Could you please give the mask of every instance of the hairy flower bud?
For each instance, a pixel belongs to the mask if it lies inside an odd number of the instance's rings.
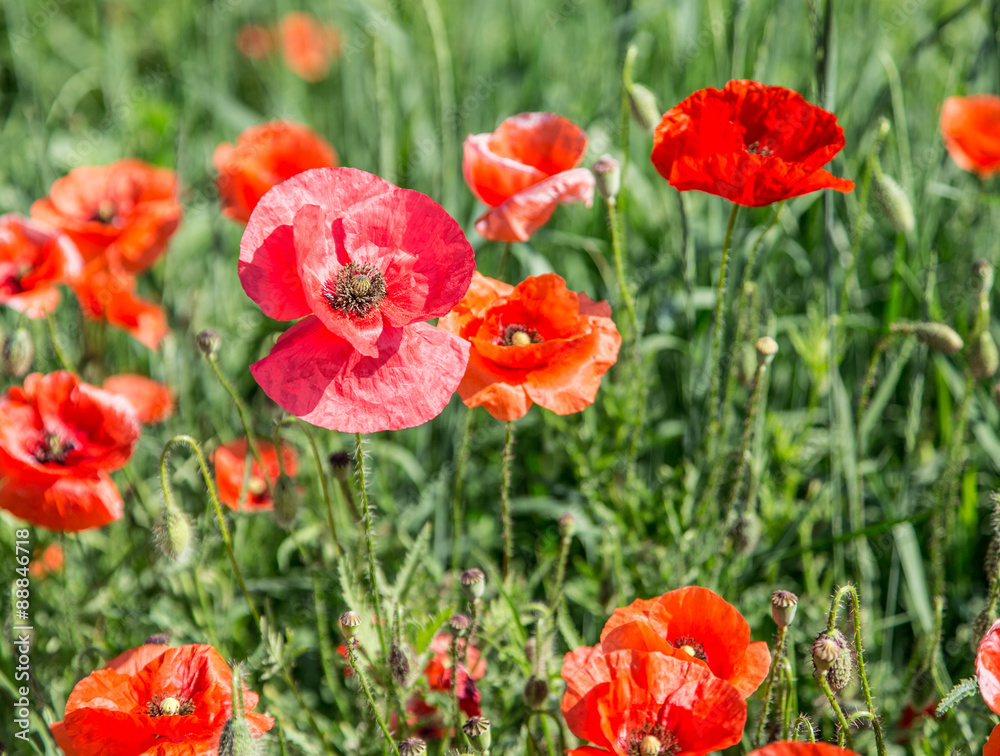
[[[851,677],[851,667],[852,663],[850,649],[846,639],[840,631],[836,630],[829,633],[825,632],[820,634],[813,643],[812,650],[813,662],[817,673],[825,675],[830,687],[835,691],[841,690],[849,684]]]
[[[217,354],[221,344],[221,338],[218,332],[212,329],[205,329],[198,333],[196,337],[197,344],[199,348],[205,356],[211,357]]]
[[[632,114],[639,126],[647,132],[652,133],[661,120],[662,112],[657,103],[654,93],[641,84],[633,84],[627,93]]]
[[[219,741],[218,756],[258,756],[262,753],[260,741],[254,739],[245,719],[230,718],[224,726]]]
[[[463,592],[468,600],[474,601],[482,597],[485,589],[485,573],[480,569],[474,567],[463,572],[460,577],[460,581]]]
[[[739,554],[748,555],[755,551],[760,541],[762,528],[760,518],[753,512],[748,511],[740,514],[730,527],[729,534],[732,540],[734,550]]]
[[[300,497],[293,481],[287,474],[280,474],[273,488],[273,512],[276,524],[287,530],[294,521],[300,508]]]
[[[179,564],[184,564],[190,556],[193,549],[193,530],[189,519],[186,514],[179,509],[172,503],[168,503],[164,508],[154,526],[153,534],[155,545],[163,556],[170,561]]]
[[[619,163],[611,155],[605,154],[595,162],[592,168],[597,190],[605,200],[614,200],[619,192],[621,184],[621,171]]]
[[[791,625],[794,619],[797,607],[798,598],[794,593],[784,590],[778,590],[773,593],[771,598],[772,616],[776,624],[780,627],[788,628]]]
[[[877,210],[894,230],[901,233],[910,233],[915,227],[915,218],[911,202],[902,187],[892,178],[880,173],[875,176],[872,188],[872,197]]]
[[[978,380],[989,378],[995,374],[1000,366],[1000,355],[995,341],[989,331],[985,330],[973,339],[968,348],[967,356],[968,362],[974,376]]]
[[[533,709],[541,707],[548,698],[549,688],[547,682],[543,679],[533,676],[525,684],[523,692],[523,698],[526,705]]]
[[[34,361],[35,353],[33,342],[29,331],[24,328],[17,328],[4,339],[0,348],[0,374],[7,375],[20,378],[27,374]]]
[[[912,322],[902,321],[890,325],[890,333],[914,334],[923,343],[933,349],[949,355],[954,355],[964,347],[964,342],[957,332],[946,324],[933,322]]]
[[[409,677],[411,668],[408,656],[405,650],[395,643],[390,651],[389,660],[389,668],[394,681],[399,687],[405,687]]]

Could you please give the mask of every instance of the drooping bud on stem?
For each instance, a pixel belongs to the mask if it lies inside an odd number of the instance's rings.
[[[639,127],[652,134],[661,119],[662,113],[657,103],[655,94],[646,87],[640,84],[632,84],[627,93],[632,113]]]
[[[618,161],[608,154],[604,154],[592,166],[597,190],[605,200],[615,200],[620,190],[621,182],[621,170]]]
[[[968,348],[967,359],[973,375],[977,380],[981,380],[992,377],[997,371],[1000,366],[1000,356],[996,342],[988,330],[984,330],[974,337]]]
[[[911,232],[915,227],[915,218],[911,203],[905,191],[894,179],[879,172],[874,178],[872,189],[872,197],[876,208],[890,226],[898,232],[906,234]]]
[[[190,556],[193,550],[193,530],[189,519],[186,514],[168,499],[166,505],[155,523],[153,533],[155,545],[161,554],[170,561],[179,564],[184,564]]]
[[[199,348],[206,357],[212,357],[217,354],[221,344],[221,338],[218,332],[212,329],[205,329],[197,334],[196,339]]]
[[[282,529],[289,529],[296,517],[300,508],[300,497],[293,481],[287,474],[280,474],[273,488],[273,512],[275,521]]]
[[[404,687],[408,681],[411,667],[407,653],[400,645],[394,643],[389,656],[389,666],[394,682],[399,686]]]
[[[260,741],[255,739],[246,721],[241,666],[237,665],[233,670],[232,681],[232,716],[226,723],[220,736],[218,752],[219,756],[258,756],[261,752]]]
[[[546,680],[533,676],[526,682],[523,692],[523,700],[528,707],[533,709],[540,708],[548,698],[549,690]]]
[[[921,342],[933,349],[949,355],[954,355],[964,347],[964,342],[957,332],[946,324],[933,322],[912,322],[902,321],[890,324],[890,333],[914,334]]]

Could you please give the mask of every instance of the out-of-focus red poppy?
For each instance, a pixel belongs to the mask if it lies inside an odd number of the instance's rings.
[[[241,438],[229,442],[216,449],[213,456],[219,499],[233,510],[239,510],[241,489],[243,485],[247,456],[249,452],[247,439]],[[273,509],[273,502],[268,486],[273,487],[279,475],[278,453],[272,443],[259,439],[256,444],[266,470],[262,471],[259,465],[251,458],[251,466],[243,508],[249,511],[261,511]],[[294,477],[298,472],[298,458],[294,449],[288,446],[281,445],[281,461],[287,476]]]
[[[747,80],[729,81],[721,91],[711,88],[699,90],[665,113],[655,132],[651,159],[658,172],[680,191],[696,190],[723,197],[737,204],[748,206],[762,206],[825,188],[849,193],[855,183],[834,176],[822,168],[845,146],[844,135],[834,115],[805,101],[801,95],[791,90]]]
[[[976,675],[980,692],[990,709],[1000,715],[1000,620],[996,620],[981,640],[976,657]]]
[[[557,204],[585,201],[587,208],[592,204],[595,182],[590,170],[576,167],[586,154],[587,138],[582,129],[567,119],[551,113],[528,112],[509,117],[492,133],[469,135],[464,142],[463,173],[467,184],[476,197],[492,208],[476,220],[476,230],[486,239],[506,242],[527,241],[535,231],[549,220]]]
[[[119,374],[107,378],[102,385],[103,390],[125,397],[132,405],[143,424],[153,424],[161,422],[172,415],[175,407],[173,394],[168,386],[137,374]]]
[[[224,725],[232,715],[232,676],[229,667],[215,649],[206,645],[190,645],[173,648],[160,647],[163,652],[133,655],[130,664],[121,666],[122,671],[109,667],[91,674],[76,685],[67,702],[65,720],[52,726],[58,742],[66,742],[74,756],[152,756],[192,756],[217,752]],[[259,738],[274,725],[273,718],[252,711],[259,697],[244,685],[243,696],[246,722],[253,736]],[[137,669],[132,668],[148,656],[154,656]]]
[[[966,97],[950,97],[945,100],[941,110],[940,127],[948,152],[956,164],[962,169],[975,172],[985,178],[1000,172],[1000,97],[988,93]]]
[[[266,57],[274,50],[275,42],[273,33],[266,27],[256,24],[245,24],[238,30],[236,40],[236,47],[241,54],[250,59],[254,60]]]
[[[773,743],[752,752],[749,756],[857,756],[859,755],[842,747],[820,742],[793,742],[786,741]]]
[[[988,740],[983,749],[983,756],[1000,756],[1000,725],[997,725],[992,731]]]
[[[655,651],[706,667],[717,677],[730,683],[745,697],[750,696],[767,676],[771,659],[767,644],[761,641],[751,642],[749,625],[737,609],[709,589],[693,586],[667,592],[658,598],[647,600],[638,599],[628,606],[616,609],[602,631],[600,647],[605,654],[620,650]]]
[[[280,320],[303,318],[280,337],[269,356],[249,367],[262,390],[287,411],[315,425],[345,432],[369,432],[415,427],[438,415],[454,393],[468,362],[469,342],[422,321],[447,314],[467,291],[475,264],[473,252],[458,224],[434,201],[418,192],[397,187],[373,175],[351,168],[319,168],[302,173],[271,189],[256,206],[242,239],[238,274],[246,292],[268,316]]]
[[[41,579],[51,573],[61,571],[64,565],[65,561],[63,549],[59,543],[52,543],[40,552],[36,551],[29,567],[29,574],[32,578]]]
[[[127,159],[104,166],[87,166],[74,169],[53,183],[48,197],[36,201],[31,208],[32,216],[62,230],[74,240],[86,262],[103,255],[112,266],[130,273],[137,273],[149,267],[165,250],[170,237],[180,222],[182,209],[177,199],[176,174],[170,170],[151,166],[139,160]]]
[[[82,268],[82,260],[73,242],[58,230],[18,215],[8,214],[0,216],[0,303],[26,315],[30,318],[41,318],[55,311],[60,300],[60,294],[56,286],[79,274]]]
[[[475,683],[486,673],[486,660],[474,646],[467,646],[464,639],[459,639],[459,662],[456,683],[456,690],[460,708],[469,717],[481,715],[480,701],[481,697]],[[453,672],[451,665],[451,648],[452,636],[446,632],[435,636],[430,646],[430,650],[435,653],[424,669],[430,690],[450,692],[452,688]]]
[[[315,132],[303,125],[287,121],[273,121],[249,128],[240,134],[235,145],[224,143],[216,148],[213,161],[218,173],[217,186],[224,215],[238,222],[246,223],[261,197],[274,186],[306,170],[324,167],[336,167],[338,163],[336,151]]]
[[[336,28],[329,24],[322,24],[311,14],[303,12],[293,12],[285,15],[279,24],[278,33],[283,59],[289,70],[308,82],[316,82],[326,77],[332,61],[340,55],[340,35]]]
[[[672,756],[700,756],[738,743],[742,736],[747,710],[745,701],[735,688],[712,674],[707,668],[657,652],[617,651],[610,654],[591,653],[583,665],[575,663],[579,649],[567,655],[562,674],[567,684],[561,707],[568,727],[575,735],[594,744],[568,751],[569,756],[608,756],[609,752],[622,756],[638,756],[641,744]]]
[[[529,278],[514,287],[476,273],[467,294],[450,313],[439,321],[439,326],[468,340],[472,345],[468,367],[457,391],[468,407],[484,406],[493,417],[506,421],[522,417],[534,403],[561,415],[580,411],[594,402],[602,377],[616,361],[621,339],[606,302],[593,302],[586,294],[569,291],[560,275],[548,274]]]
[[[82,274],[72,282],[72,288],[78,299],[82,312],[87,318],[104,321],[127,332],[141,343],[151,349],[155,349],[169,330],[164,309],[137,296],[134,292],[136,285],[135,277],[111,265],[107,259],[99,257],[86,264]]]
[[[139,418],[127,400],[85,383],[66,370],[45,375],[37,373],[26,376],[23,387],[12,387],[0,397],[0,506],[18,517],[51,530],[74,531],[103,526],[122,517],[122,499],[108,472],[122,467],[130,457],[140,432]]]

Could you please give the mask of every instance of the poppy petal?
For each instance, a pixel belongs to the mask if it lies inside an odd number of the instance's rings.
[[[174,412],[174,397],[169,387],[138,374],[119,374],[107,378],[102,385],[103,390],[126,398],[135,410],[140,421],[145,424],[153,424],[161,422]]]
[[[1000,725],[997,725],[992,731],[990,736],[987,742],[984,746],[983,752],[983,756],[1000,756]]]
[[[996,620],[986,633],[979,645],[976,657],[976,675],[981,695],[989,707],[996,713],[1000,714],[1000,620]]]
[[[945,100],[941,110],[940,127],[949,155],[962,170],[973,171],[985,178],[1000,172],[1000,96],[987,94],[964,97],[950,97]]]
[[[575,202],[584,202],[588,208],[592,205],[595,181],[592,173],[583,167],[562,172],[543,180],[512,196],[499,205],[484,213],[476,222],[476,230],[482,237],[495,241],[508,242],[527,241],[535,231],[547,222],[551,216],[556,204]]]
[[[854,752],[838,746],[821,742],[793,742],[788,741],[772,743],[754,751],[748,756],[858,756]]]

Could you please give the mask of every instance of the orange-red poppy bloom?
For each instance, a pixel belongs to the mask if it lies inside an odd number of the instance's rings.
[[[561,673],[567,684],[561,707],[568,727],[577,736],[594,744],[568,751],[569,756],[637,756],[648,749],[672,756],[699,756],[734,745],[741,740],[747,712],[745,700],[731,685],[716,677],[705,667],[656,652],[649,653],[627,650],[604,654],[598,649],[580,648],[566,655]]]
[[[841,747],[821,742],[790,742],[786,741],[773,743],[752,752],[749,756],[858,756],[856,753]]]
[[[245,24],[238,30],[236,40],[236,47],[243,56],[254,60],[266,57],[274,50],[275,44],[274,36],[268,28],[257,24]]]
[[[997,725],[992,731],[989,738],[983,749],[983,756],[1000,756],[1000,725]]]
[[[762,206],[825,188],[849,193],[855,183],[834,176],[822,168],[845,146],[844,135],[833,114],[808,103],[796,91],[747,80],[733,80],[721,90],[709,88],[698,91],[664,114],[655,132],[651,159],[658,172],[680,191],[696,190],[723,197],[737,204],[748,206]]]
[[[240,506],[240,495],[244,479],[246,461],[250,452],[245,437],[228,442],[216,449],[213,456],[219,499],[233,510],[238,510]],[[256,444],[266,471],[262,472],[260,466],[251,458],[251,467],[242,508],[251,511],[263,511],[273,509],[273,501],[268,489],[275,484],[279,475],[279,464],[277,452],[273,444],[259,439]],[[294,477],[298,472],[298,458],[293,448],[281,445],[281,462],[287,475]]]
[[[306,81],[315,82],[325,78],[332,62],[340,53],[340,36],[335,26],[320,23],[312,14],[302,12],[293,12],[285,15],[279,24],[278,33],[282,55],[286,65],[291,71]]]
[[[127,159],[104,166],[87,166],[74,169],[53,183],[48,197],[36,201],[31,208],[32,216],[62,230],[74,240],[86,262],[103,255],[111,265],[130,273],[137,273],[147,268],[165,251],[168,241],[180,222],[182,209],[177,199],[176,174],[171,170],[151,166],[139,160]]]
[[[102,526],[121,517],[123,501],[108,472],[122,467],[130,457],[140,432],[139,421],[132,406],[124,399],[82,382],[78,377],[66,371],[58,371],[47,375],[36,373],[26,376],[23,387],[12,387],[0,397],[0,506],[18,517],[51,530],[75,531]]]
[[[53,572],[61,571],[64,565],[65,561],[63,549],[59,543],[52,543],[39,553],[37,549],[29,568],[29,573],[32,578],[41,579]]]
[[[467,646],[464,639],[459,639],[458,654],[459,658],[458,671],[455,685],[459,706],[466,715],[470,717],[481,715],[480,694],[474,682],[483,677],[486,671],[486,660],[474,646]],[[452,690],[453,670],[451,664],[451,650],[452,636],[447,633],[440,633],[431,641],[430,650],[435,654],[424,668],[430,690],[448,692]]]
[[[82,260],[73,242],[58,230],[18,215],[8,214],[0,216],[0,305],[8,306],[30,318],[40,318],[55,311],[60,300],[60,294],[56,286],[78,274],[82,268]]]
[[[658,598],[646,600],[638,599],[628,606],[616,609],[602,631],[600,647],[605,654],[625,649],[647,652],[658,652],[708,668],[715,676],[730,683],[745,697],[750,696],[767,676],[771,659],[767,644],[761,641],[751,642],[749,625],[737,609],[709,589],[692,586],[667,592]]]
[[[1000,714],[1000,620],[996,620],[980,642],[976,657],[976,675],[979,689],[986,703],[995,713]],[[993,731],[984,750],[984,756],[1000,756],[1000,724]]]
[[[252,127],[239,134],[235,146],[224,142],[215,149],[213,161],[218,172],[217,185],[223,214],[236,221],[246,223],[261,197],[274,186],[302,172],[314,168],[338,166],[337,155],[333,147],[308,127],[292,122],[279,120]]]
[[[941,110],[940,127],[947,150],[956,164],[962,169],[975,172],[984,177],[988,177],[1000,171],[1000,97],[988,93],[966,97],[950,97],[945,100]]]
[[[66,742],[75,756],[193,756],[216,753],[225,724],[232,716],[232,674],[227,664],[215,649],[206,645],[189,645],[173,648],[144,646],[127,660],[93,673],[78,683],[67,700],[65,721],[52,726],[57,738]],[[252,711],[259,697],[244,685],[243,695],[246,723],[254,737],[259,738],[274,725],[273,718]]]
[[[440,319],[438,326],[468,340],[472,345],[468,366],[457,391],[468,407],[484,406],[493,417],[506,421],[522,417],[534,403],[561,415],[577,412],[593,403],[602,377],[616,360],[621,341],[607,302],[593,302],[586,294],[569,291],[563,279],[554,273],[531,277],[514,287],[476,273],[467,294],[448,315]]]
[[[528,112],[509,117],[492,133],[469,135],[464,142],[463,173],[467,184],[476,197],[492,208],[476,220],[476,229],[484,238],[505,242],[524,241],[549,220],[557,204],[584,201],[589,208],[592,204],[595,181],[590,170],[576,167],[586,154],[587,140],[585,132],[566,118],[550,113]]]
[[[141,343],[151,349],[155,349],[169,330],[164,309],[137,296],[134,292],[136,285],[135,277],[110,264],[106,258],[99,257],[86,264],[83,273],[72,282],[72,288],[78,299],[82,312],[87,318],[104,321],[127,332]]]
[[[162,422],[173,413],[175,405],[172,391],[166,385],[137,374],[119,374],[107,378],[101,386],[104,390],[124,397],[131,403],[142,423],[151,424]]]

